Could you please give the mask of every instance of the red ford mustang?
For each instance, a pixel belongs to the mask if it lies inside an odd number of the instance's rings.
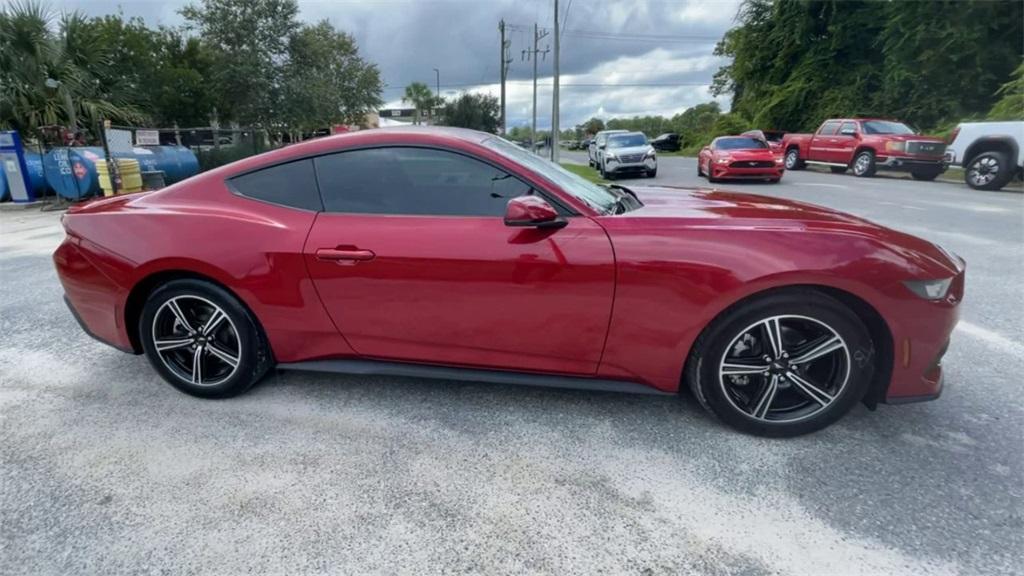
[[[717,182],[723,179],[753,179],[777,182],[782,178],[784,171],[784,161],[782,155],[771,148],[765,140],[752,136],[724,136],[715,139],[701,150],[698,157],[698,175],[707,177],[709,182]]]
[[[70,209],[62,221],[68,235],[53,256],[70,308],[89,334],[126,352],[146,354],[155,369],[179,390],[202,397],[226,397],[246,391],[272,368],[370,373],[671,394],[688,385],[702,404],[727,423],[748,432],[778,436],[805,433],[834,422],[858,401],[895,403],[931,399],[941,393],[941,361],[964,290],[964,261],[931,243],[820,207],[751,195],[672,188],[601,188],[492,135],[456,129],[383,129],[314,140],[236,162],[154,193],[104,199]]]

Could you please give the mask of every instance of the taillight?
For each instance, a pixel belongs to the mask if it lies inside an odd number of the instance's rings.
[[[958,125],[950,134],[947,140],[947,144],[952,144],[956,139],[960,131],[960,126]]]

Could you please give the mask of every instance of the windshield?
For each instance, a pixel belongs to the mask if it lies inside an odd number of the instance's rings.
[[[612,213],[619,198],[608,189],[590,182],[558,165],[529,152],[499,137],[492,137],[484,141],[483,145],[506,157],[530,169],[549,180],[566,192],[579,199],[596,210],[603,213]]]
[[[626,134],[609,136],[608,141],[608,147],[612,148],[635,147],[647,145],[647,140],[645,135],[641,133],[635,134]]]
[[[902,123],[898,122],[878,120],[866,121],[862,123],[865,134],[894,134],[898,135],[909,134],[915,134],[914,130]]]
[[[715,148],[721,150],[756,149],[764,149],[768,148],[767,144],[761,139],[750,137],[735,137],[719,139],[715,144]]]

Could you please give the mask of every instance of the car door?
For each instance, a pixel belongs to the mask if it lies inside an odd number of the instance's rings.
[[[504,208],[511,197],[537,193],[531,185],[485,161],[453,151],[418,147],[387,147],[347,151],[316,158],[315,165],[325,211],[317,216],[304,250],[309,271],[320,297],[340,332],[358,354],[372,358],[583,375],[594,374],[600,360],[610,316],[614,285],[614,262],[610,241],[603,229],[591,219],[566,212],[567,226],[560,228],[517,228],[504,225]]]
[[[817,133],[812,138],[810,142],[809,149],[808,160],[823,162],[831,162],[833,157],[832,151],[836,144],[836,134],[840,125],[840,121],[827,121],[822,125]]]
[[[835,137],[835,142],[830,152],[830,162],[845,164],[850,164],[855,150],[859,141],[857,123],[852,121],[844,121],[841,125]]]

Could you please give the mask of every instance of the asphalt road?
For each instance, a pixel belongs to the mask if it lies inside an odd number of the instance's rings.
[[[947,389],[938,402],[854,411],[838,424],[813,436],[770,441],[734,433],[704,414],[689,398],[633,396],[446,382],[291,373],[276,374],[244,397],[225,401],[197,401],[162,383],[143,358],[124,355],[87,338],[65,309],[49,256],[61,237],[57,213],[0,212],[0,574],[212,573],[595,574],[1003,575],[1024,573],[1024,419],[1021,401],[1024,345],[1024,195],[974,192],[961,185],[793,172],[781,184],[718,185],[829,205],[935,240],[968,259],[968,284],[962,319],[946,361]],[[657,183],[698,184],[692,159],[663,158]]]

